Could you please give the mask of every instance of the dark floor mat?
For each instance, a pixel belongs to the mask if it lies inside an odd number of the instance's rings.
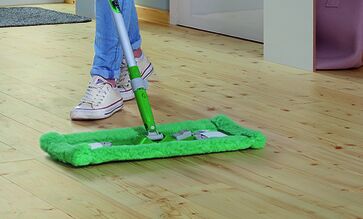
[[[41,8],[37,7],[0,7],[0,27],[12,27],[29,26],[46,25],[57,24],[78,23],[89,22],[92,20],[89,18],[72,14],[55,11]]]

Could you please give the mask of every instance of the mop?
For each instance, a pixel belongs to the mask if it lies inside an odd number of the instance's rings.
[[[54,132],[47,133],[41,136],[40,141],[40,145],[43,150],[49,154],[52,159],[79,167],[98,164],[115,161],[126,161],[194,155],[223,152],[236,151],[250,148],[255,149],[263,148],[266,142],[266,138],[261,132],[242,127],[224,115],[219,115],[213,118],[194,121],[186,121],[177,123],[163,124],[157,125],[155,121],[147,93],[147,82],[141,78],[140,72],[135,60],[133,52],[120,8],[117,0],[109,0],[112,12],[128,66],[132,86],[135,96],[137,104],[144,126],[89,132],[70,134],[61,134]]]

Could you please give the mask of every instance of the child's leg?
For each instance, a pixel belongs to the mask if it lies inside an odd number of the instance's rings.
[[[119,41],[117,30],[114,23],[111,9],[107,0],[96,0],[96,35],[94,49],[95,49],[95,53],[93,65],[91,72],[91,76],[97,75],[107,79],[117,79],[120,75],[120,70],[123,54],[122,48]],[[133,0],[119,0],[126,27],[129,31],[129,35],[132,46],[135,51],[141,47],[141,39],[139,31],[138,20],[135,5]]]
[[[118,111],[123,107],[123,97],[116,85],[116,81],[120,76],[120,68],[123,56],[123,52],[120,44],[116,26],[115,26],[111,9],[107,0],[96,0],[96,26],[95,53],[93,66],[91,70],[91,74],[92,78],[88,87],[85,95],[80,102],[71,112],[71,119],[99,119],[106,118]],[[130,39],[132,45],[135,50],[140,48],[141,41],[134,2],[133,0],[120,0],[120,4],[126,26],[129,31]]]
[[[96,0],[96,28],[94,50],[95,54],[94,57],[93,66],[91,70],[91,75],[94,76],[98,75],[106,79],[114,79],[118,75],[119,69],[123,54],[121,46],[120,46],[117,32],[112,15],[112,12],[110,8],[108,0]]]

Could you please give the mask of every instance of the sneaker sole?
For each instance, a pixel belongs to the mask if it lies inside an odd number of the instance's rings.
[[[132,89],[129,90],[120,92],[124,100],[125,101],[129,101],[134,99],[135,97],[134,93]],[[154,69],[151,63],[150,63],[148,67],[147,67],[142,75],[142,79],[147,80],[152,74]]]
[[[91,110],[80,110],[72,111],[70,117],[71,115],[71,119],[76,121],[89,120],[96,120],[105,119],[111,116],[122,109],[124,106],[123,101],[122,99],[103,109]]]

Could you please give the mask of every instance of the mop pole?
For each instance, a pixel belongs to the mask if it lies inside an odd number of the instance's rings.
[[[132,86],[133,90],[135,94],[137,105],[146,130],[148,133],[148,138],[153,141],[163,140],[164,136],[157,131],[155,122],[152,110],[148,96],[146,90],[147,86],[147,82],[141,78],[141,74],[136,62],[131,44],[129,39],[128,32],[125,26],[123,16],[122,16],[118,0],[109,0],[110,5],[112,10],[114,19],[122,46],[127,63]]]

